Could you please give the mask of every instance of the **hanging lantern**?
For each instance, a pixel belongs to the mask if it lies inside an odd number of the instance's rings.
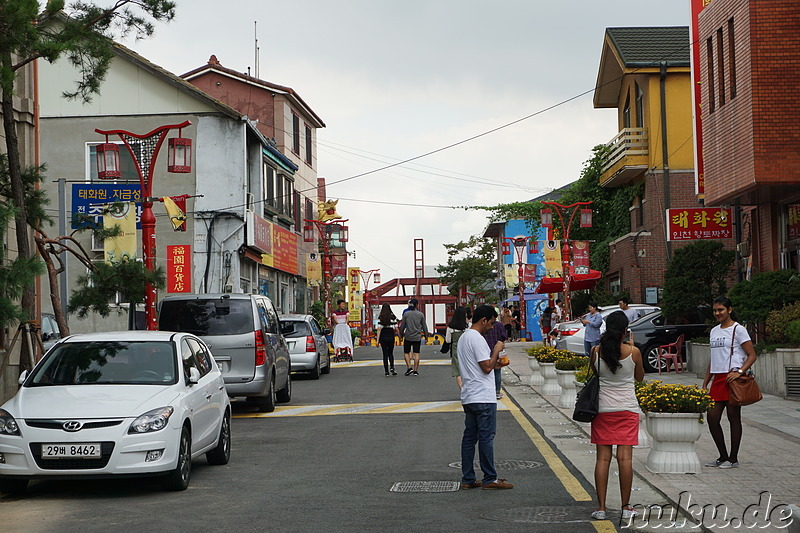
[[[538,245],[538,241],[534,240],[530,240],[529,245],[529,254],[534,255],[538,254],[539,252]]]
[[[188,138],[177,137],[168,139],[168,172],[175,173],[187,173],[191,172],[191,162],[192,140]]]
[[[592,209],[581,209],[580,214],[580,227],[587,228],[592,227]]]
[[[348,242],[349,238],[349,228],[346,226],[340,226],[339,229],[339,241],[345,243],[343,242]]]
[[[378,285],[381,283],[381,277],[379,272],[376,272],[374,275],[374,282],[377,286]]]
[[[508,241],[504,241],[502,244],[502,255],[510,255],[511,251],[510,250],[510,245]]]
[[[541,226],[550,229],[554,228],[553,227],[552,209],[541,209],[540,214]]]
[[[304,242],[314,242],[314,227],[315,226],[307,225],[303,227],[303,234]]]
[[[117,179],[121,178],[120,160],[119,151],[119,145],[107,142],[96,146],[96,159],[98,175],[98,179],[104,180],[109,179]]]
[[[359,273],[360,271],[356,269],[352,269],[351,272],[351,284],[355,284],[354,285],[359,283]]]

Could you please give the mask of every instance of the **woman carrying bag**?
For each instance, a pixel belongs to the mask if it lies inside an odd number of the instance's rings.
[[[713,328],[710,334],[710,364],[703,383],[704,390],[710,385],[709,393],[715,404],[707,416],[709,429],[720,456],[704,466],[724,469],[737,468],[739,464],[738,453],[742,436],[741,405],[731,405],[730,400],[730,383],[747,374],[756,360],[756,353],[746,328],[735,322],[731,316],[732,310],[732,301],[726,297],[718,297],[713,304],[713,313],[719,324]],[[724,434],[721,425],[722,411],[726,411],[730,425],[731,443],[730,452],[727,451]]]
[[[633,446],[638,444],[639,417],[640,411],[635,392],[634,380],[643,381],[644,370],[639,349],[626,342],[628,319],[622,311],[616,311],[606,318],[606,331],[602,334],[599,346],[592,348],[591,357],[591,368],[599,377],[599,392],[598,413],[591,423],[591,442],[596,445],[595,485],[599,507],[591,515],[593,519],[602,520],[606,518],[606,497],[613,445],[617,446],[616,454],[618,467],[623,520],[634,518],[637,513],[630,505],[633,471],[632,462]]]
[[[389,304],[383,304],[379,315],[378,322],[380,329],[378,337],[378,342],[382,349],[383,355],[383,364],[386,377],[397,376],[394,366],[393,350],[395,343],[395,327],[397,323],[396,317],[391,310]]]

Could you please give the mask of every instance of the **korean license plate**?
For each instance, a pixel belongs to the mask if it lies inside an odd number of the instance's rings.
[[[101,457],[101,447],[99,443],[57,444],[42,444],[42,459],[80,458],[86,458],[88,459]]]

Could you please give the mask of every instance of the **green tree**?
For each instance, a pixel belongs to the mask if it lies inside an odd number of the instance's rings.
[[[726,279],[730,273],[735,256],[733,251],[725,249],[721,242],[699,240],[675,251],[665,274],[663,302],[662,308],[666,316],[673,320],[678,319],[699,306],[704,305],[711,306],[715,298],[727,292]]]
[[[76,1],[70,7],[68,13],[63,12],[65,0],[48,0],[43,8],[38,0],[0,0],[0,109],[5,137],[6,159],[4,180],[9,184],[5,212],[13,214],[17,248],[20,264],[29,264],[32,268],[21,277],[7,280],[14,287],[21,287],[18,307],[16,297],[0,303],[0,307],[17,309],[12,314],[18,317],[29,318],[35,314],[34,282],[28,273],[38,271],[32,265],[36,262],[29,235],[29,226],[35,228],[44,217],[31,216],[26,197],[27,183],[21,158],[13,102],[15,85],[25,66],[38,59],[52,62],[63,56],[79,69],[80,75],[73,92],[64,93],[65,97],[90,101],[92,95],[98,93],[113,58],[113,37],[133,34],[138,38],[150,37],[154,31],[153,21],[171,20],[175,13],[175,3],[167,0],[115,0],[110,7],[102,8],[90,2]],[[8,224],[7,220],[0,229],[4,235]],[[6,273],[20,273],[20,268]],[[1,322],[0,326],[7,326],[9,322]],[[0,297],[9,298],[4,292]]]
[[[487,282],[494,279],[495,249],[493,240],[473,235],[468,241],[454,244],[445,244],[448,256],[447,264],[438,266],[441,281],[451,287],[451,292],[456,292],[465,286],[470,292],[477,293],[484,291]]]
[[[771,311],[781,309],[786,305],[800,300],[800,277],[795,271],[782,269],[774,271],[757,273],[753,275],[750,281],[743,281],[736,284],[731,290],[729,295],[738,318],[742,321],[757,326],[766,321]]]

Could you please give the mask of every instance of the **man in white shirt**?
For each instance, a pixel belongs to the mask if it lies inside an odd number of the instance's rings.
[[[465,416],[465,428],[461,444],[462,472],[461,489],[469,489],[481,487],[485,490],[510,489],[514,487],[504,479],[498,479],[494,463],[493,441],[496,431],[496,416],[497,400],[493,373],[494,369],[503,366],[499,361],[500,353],[504,348],[503,341],[497,341],[491,351],[483,335],[492,329],[497,318],[497,313],[491,306],[481,305],[476,308],[472,317],[472,326],[460,336],[457,348],[459,367],[462,380],[461,401]],[[482,482],[477,481],[473,464],[476,443],[478,444],[480,467],[484,474]]]

